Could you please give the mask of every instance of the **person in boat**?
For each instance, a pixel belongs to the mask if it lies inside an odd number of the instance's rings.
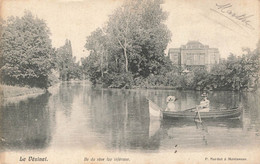
[[[176,111],[174,102],[178,99],[175,98],[175,96],[168,96],[166,100],[167,104],[166,110],[164,111]]]
[[[202,112],[208,112],[209,111],[210,101],[209,101],[206,93],[203,93],[202,96],[203,98],[198,106],[199,111]]]

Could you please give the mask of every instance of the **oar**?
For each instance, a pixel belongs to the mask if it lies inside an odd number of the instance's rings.
[[[198,107],[196,107],[196,114],[194,118],[194,121],[197,122],[196,120],[196,117],[198,114],[199,120],[198,122],[201,123],[202,123],[201,117],[200,114]]]
[[[194,107],[187,109],[183,110],[183,112],[194,109],[196,109],[196,107]]]

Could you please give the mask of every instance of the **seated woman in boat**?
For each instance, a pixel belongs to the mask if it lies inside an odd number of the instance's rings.
[[[175,96],[168,96],[166,100],[167,104],[166,110],[164,111],[176,111],[174,102],[178,99],[175,98]]]
[[[199,105],[197,107],[200,112],[209,112],[209,106],[210,102],[207,97],[206,93],[203,93],[202,96],[204,97],[201,101]]]

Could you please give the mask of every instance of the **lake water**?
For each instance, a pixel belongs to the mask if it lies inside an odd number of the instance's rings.
[[[254,147],[260,146],[260,119],[259,96],[255,93],[223,91],[209,93],[209,98],[212,108],[224,108],[229,107],[242,106],[244,111],[241,119],[204,121],[204,126],[198,125],[191,121],[150,121],[149,117],[148,104],[146,97],[152,100],[162,108],[166,108],[166,97],[170,95],[177,97],[176,106],[179,110],[182,110],[193,107],[198,104],[201,98],[201,92],[189,91],[161,90],[144,90],[95,89],[85,82],[62,83],[52,94],[44,94],[36,97],[14,102],[6,102],[1,105],[0,134],[1,138],[0,145],[2,151],[11,151],[34,150],[42,151],[54,149],[68,149],[73,148],[80,149],[88,149],[95,148],[121,152],[130,151],[144,152],[173,151],[179,151],[187,149],[202,150],[206,148],[217,148],[232,149]]]

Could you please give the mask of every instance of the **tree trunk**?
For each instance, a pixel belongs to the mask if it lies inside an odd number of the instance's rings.
[[[116,69],[117,73],[119,73],[120,67],[119,69],[118,60],[116,57],[116,65],[117,71]]]
[[[101,76],[103,79],[103,52],[101,52]]]
[[[126,51],[126,48],[124,48],[124,52],[125,60],[125,67],[127,73],[128,71],[128,59]]]

